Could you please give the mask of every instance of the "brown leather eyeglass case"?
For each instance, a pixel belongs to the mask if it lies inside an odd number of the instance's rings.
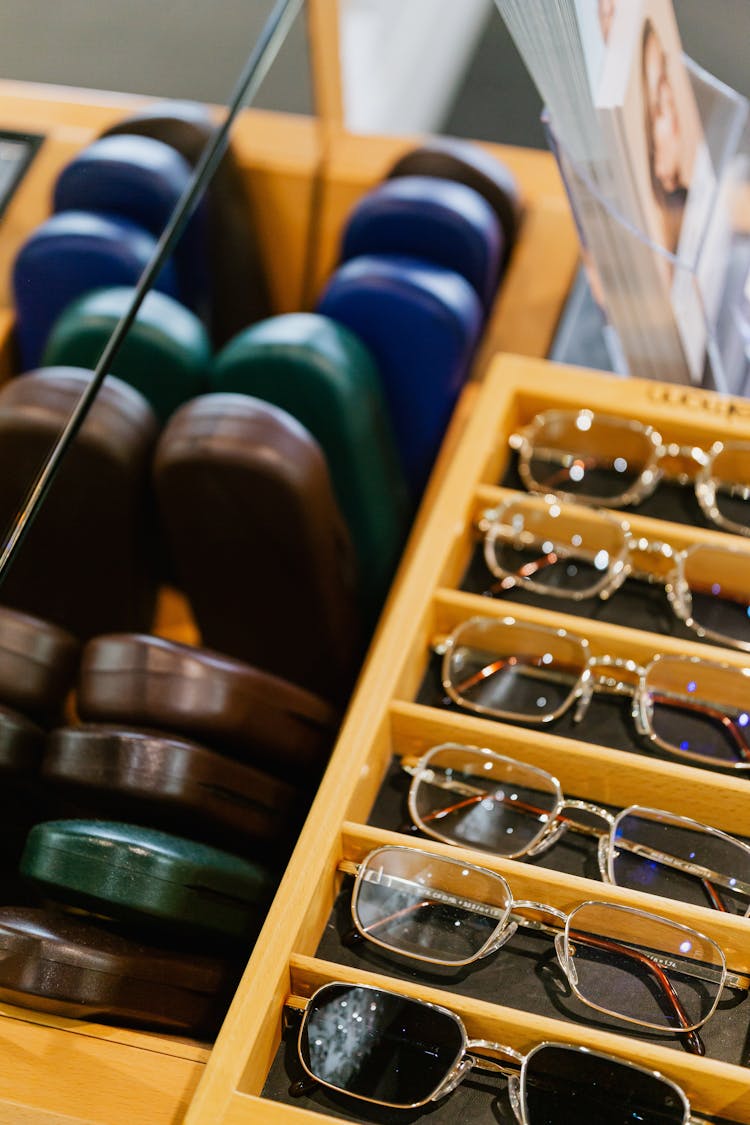
[[[309,778],[320,773],[334,742],[338,715],[328,703],[296,686],[223,654],[146,635],[121,634],[99,637],[86,644],[82,657],[77,698],[78,713],[84,721],[123,724],[172,732],[225,751],[271,773],[293,780],[295,770]]]
[[[0,702],[42,722],[58,718],[66,696],[75,681],[80,644],[72,634],[59,627],[41,619],[0,605]]]
[[[1,588],[3,603],[54,623],[81,638],[111,630],[148,628],[157,591],[148,493],[150,461],[157,431],[155,416],[145,399],[131,387],[110,376],[101,387],[87,418],[70,447],[40,511],[18,551]],[[11,380],[0,388],[0,528],[7,530],[92,377],[92,372],[77,368],[44,368]]]
[[[204,644],[261,668],[338,703],[351,688],[360,658],[360,633],[354,555],[349,535],[336,503],[323,451],[307,430],[283,410],[247,395],[226,393],[199,397],[177,411],[161,436],[156,453],[154,475],[162,522],[178,579],[191,604]]]

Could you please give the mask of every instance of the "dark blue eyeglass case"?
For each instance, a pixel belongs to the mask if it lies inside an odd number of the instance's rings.
[[[13,288],[16,317],[16,327],[22,370],[29,370],[41,364],[43,352],[52,326],[70,302],[94,289],[113,286],[135,286],[154,253],[157,243],[153,235],[129,220],[85,211],[67,211],[52,216],[35,230],[20,249],[13,267]],[[158,276],[155,287],[176,297],[176,279],[173,265],[168,261]]]
[[[406,476],[415,502],[423,490],[454,405],[465,379],[481,329],[483,312],[479,298],[466,279],[454,271],[410,257],[394,255],[366,255],[348,261],[334,273],[319,302],[318,311],[346,326],[358,335],[373,354],[378,365]]]
[[[516,238],[522,215],[521,189],[510,169],[485,149],[470,141],[443,137],[432,138],[421,146],[404,154],[390,170],[388,178],[407,176],[428,176],[460,182],[472,188],[485,198],[497,215],[504,235],[504,256],[506,260]]]
[[[386,181],[363,197],[348,219],[342,242],[342,261],[362,255],[384,253],[402,254],[422,259],[454,270],[465,278],[477,292],[486,309],[490,304],[497,285],[503,248],[503,234],[496,214],[488,202],[473,189],[460,183],[426,176],[406,176]]]
[[[54,187],[53,204],[55,212],[75,210],[96,212],[124,218],[142,227],[159,239],[191,178],[190,164],[171,146],[151,137],[120,135],[101,138],[83,150],[62,169]],[[204,313],[208,302],[207,238],[205,208],[199,205],[187,225],[174,252],[179,299],[199,313]]]

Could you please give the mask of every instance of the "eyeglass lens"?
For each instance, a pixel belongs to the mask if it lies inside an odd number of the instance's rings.
[[[544,835],[559,803],[561,792],[550,775],[512,760],[466,748],[449,746],[432,751],[414,781],[410,796],[410,809],[418,827],[431,836],[462,846],[481,849],[502,856],[520,856],[529,851]]]
[[[471,709],[501,712],[506,715],[534,719],[549,715],[565,705],[571,696],[586,665],[584,650],[577,638],[562,636],[551,631],[542,635],[524,625],[481,619],[468,621],[454,632],[454,642],[447,659],[444,674],[445,687],[455,702]]]
[[[322,1083],[353,1096],[399,1107],[418,1105],[427,1102],[460,1057],[464,1046],[463,1030],[458,1020],[450,1014],[413,1000],[373,988],[331,984],[320,990],[309,1003],[300,1034],[300,1056],[307,1071]]]
[[[616,819],[608,855],[609,877],[617,885],[700,906],[707,906],[741,915],[750,908],[750,849],[727,835],[651,810],[626,810]]]
[[[685,558],[683,565],[684,578],[690,594],[692,616],[696,623],[704,629],[732,642],[750,640],[750,606],[748,596],[748,589],[750,585],[750,560],[746,556],[707,545],[701,545],[692,549]]]
[[[688,1118],[688,1110],[684,1097],[673,1085],[659,1076],[607,1057],[559,1045],[546,1044],[532,1052],[525,1063],[522,1093],[524,1097],[529,1125],[559,1125],[563,1120],[582,1125],[634,1125],[684,1125]]]
[[[528,469],[535,487],[546,492],[555,492],[584,497],[604,503],[613,503],[635,486],[653,459],[654,449],[647,427],[634,426],[624,420],[602,416],[593,416],[586,411],[578,412],[550,411],[535,424]]]
[[[503,507],[498,523],[491,527],[485,539],[484,555],[489,570],[500,579],[498,592],[524,586],[558,591],[568,595],[593,596],[606,578],[615,560],[623,553],[625,540],[622,529],[618,524],[603,518],[590,525],[582,526],[579,518],[568,511],[564,505],[541,504],[530,497],[527,501],[514,502]]]
[[[750,686],[750,675],[741,670],[708,662],[697,662],[671,657],[665,657],[650,664],[645,677],[640,702],[644,720],[661,746],[681,756],[699,759],[725,767],[750,760],[748,695]]]
[[[713,501],[721,518],[733,529],[746,533],[750,527],[750,443],[742,442],[728,442],[721,451],[714,456],[710,465],[710,478],[712,482]]]

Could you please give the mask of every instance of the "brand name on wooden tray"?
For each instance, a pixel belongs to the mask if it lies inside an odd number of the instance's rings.
[[[750,423],[750,400],[734,399],[725,398],[714,392],[704,392],[686,387],[670,386],[658,387],[647,387],[646,394],[650,401],[666,406],[679,406],[725,418]]]

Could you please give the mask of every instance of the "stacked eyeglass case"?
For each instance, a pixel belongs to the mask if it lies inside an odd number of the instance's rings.
[[[748,494],[749,405],[688,388],[631,380],[504,355],[493,362],[484,386],[468,388],[461,408],[467,421],[399,582],[305,829],[187,1116],[188,1125],[352,1121],[547,1122],[538,1106],[521,1106],[537,1077],[554,1083],[555,1120],[616,1121],[617,1083],[609,1076],[612,1103],[600,1117],[587,1101],[592,1051],[631,1065],[624,1084],[643,1093],[642,1120],[750,1122],[750,920],[743,915],[750,905],[750,780],[745,683],[750,683],[750,540],[741,530]],[[404,1031],[379,1037],[381,1012],[390,1005]],[[486,1062],[470,1069],[459,1062],[467,1041],[477,1042],[467,1053]],[[402,997],[449,1010],[407,1006]],[[653,1088],[664,1098],[657,1117]]]

